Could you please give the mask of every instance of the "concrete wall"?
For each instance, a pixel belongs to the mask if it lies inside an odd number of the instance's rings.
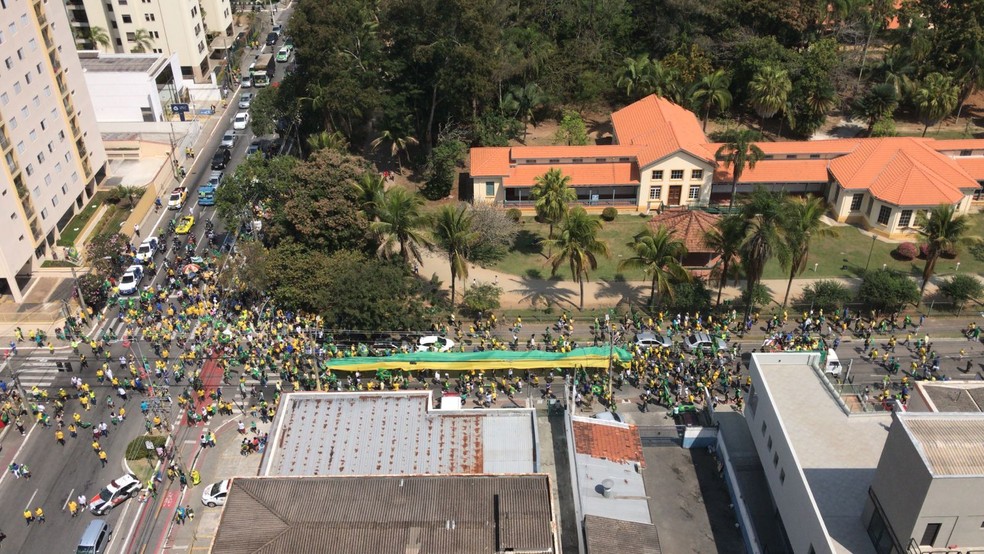
[[[221,35],[231,36],[232,30],[232,12],[230,4],[230,0],[201,0],[201,6],[204,11],[204,21],[208,28],[208,33],[218,33]]]
[[[493,203],[496,205],[502,206],[505,200],[505,190],[503,186],[501,177],[476,177],[472,179],[473,191],[472,202],[477,203],[481,202],[488,203]],[[494,183],[494,196],[487,196],[487,183]]]
[[[984,477],[965,477],[943,478],[938,477],[932,480],[910,536],[919,542],[928,524],[936,523],[943,524],[933,546],[939,548],[957,544],[963,549],[984,549],[984,502],[981,495],[984,490]]]

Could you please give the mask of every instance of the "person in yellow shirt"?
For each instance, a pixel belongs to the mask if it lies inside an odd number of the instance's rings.
[[[34,515],[36,520],[40,523],[44,523],[45,521],[45,516],[42,508],[38,507],[35,511]]]
[[[68,505],[71,515],[74,519],[78,514],[78,504],[73,500],[71,500]]]
[[[55,433],[56,442],[57,442],[62,445],[65,445],[64,433],[60,430],[56,430]]]

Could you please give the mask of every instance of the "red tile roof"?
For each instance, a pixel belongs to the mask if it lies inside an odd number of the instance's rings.
[[[818,159],[802,160],[762,160],[757,162],[754,168],[746,167],[742,173],[740,183],[778,183],[829,182],[827,167],[830,160]],[[732,181],[733,167],[726,167],[724,162],[719,162],[714,174],[714,181],[727,182]]]
[[[639,167],[644,167],[656,161],[681,150],[685,151],[699,159],[713,161],[713,152],[707,150],[707,141],[699,121],[693,113],[666,99],[654,95],[650,95],[612,114],[612,121],[618,143],[625,145],[642,145],[646,147],[638,156]]]
[[[929,146],[935,150],[940,151],[973,150],[984,150],[984,139],[964,139],[946,140],[926,139]]]
[[[511,147],[510,160],[533,159],[547,160],[553,158],[570,158],[633,157],[641,150],[641,146],[627,145],[601,145],[571,146],[562,145],[558,146],[531,146]]]
[[[482,147],[470,149],[470,175],[483,177],[490,176],[504,176],[509,174],[510,168],[509,147]]]
[[[637,462],[644,467],[644,459],[642,451],[641,439],[636,426],[632,425],[626,427],[619,425],[575,420],[573,424],[574,438],[576,452],[581,454],[618,463]]]
[[[504,180],[504,185],[508,187],[531,186],[535,183],[535,179],[543,175],[553,168],[560,169],[564,175],[570,177],[570,185],[575,186],[602,185],[639,185],[639,173],[635,163],[578,164],[527,164],[515,166],[510,173]]]
[[[720,217],[700,210],[669,210],[657,215],[650,220],[649,225],[654,231],[661,227],[665,227],[674,232],[674,237],[683,241],[689,253],[704,253],[714,251],[706,245],[705,237],[706,232],[712,230]]]
[[[959,166],[973,178],[979,181],[984,181],[984,157],[963,157],[954,159]]]
[[[966,188],[973,189],[978,187],[977,183],[951,159],[933,150],[922,140],[910,138],[882,138],[865,140],[853,152],[830,161],[829,166],[831,173],[845,189],[868,189],[876,198],[895,205],[931,206],[941,203],[954,203],[962,199],[964,194],[960,189]]]

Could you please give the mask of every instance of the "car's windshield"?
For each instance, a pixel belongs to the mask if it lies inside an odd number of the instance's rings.
[[[112,493],[107,487],[100,492],[98,498],[105,501],[111,499],[112,495]]]
[[[129,284],[135,281],[133,274],[124,274],[121,280],[122,285],[123,284]]]

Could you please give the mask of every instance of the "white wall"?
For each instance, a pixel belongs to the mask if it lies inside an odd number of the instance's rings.
[[[156,85],[152,78],[145,73],[139,72],[86,72],[85,78],[92,98],[97,122],[144,122],[141,108],[150,108],[156,120],[162,118],[162,109]]]
[[[230,4],[230,0],[201,0],[201,7],[205,11],[204,20],[210,33],[218,33],[221,35],[226,35],[226,31],[232,24],[232,12]]]
[[[494,203],[501,206],[505,199],[505,190],[503,186],[501,177],[473,177],[473,203]],[[486,185],[489,181],[495,184],[495,196],[486,196]]]
[[[679,152],[640,169],[639,209],[643,211],[669,205],[670,186],[681,186],[681,197],[678,205],[705,204],[709,201],[713,175],[712,166],[708,163],[683,152]],[[701,186],[700,199],[689,199],[690,186]],[[684,170],[683,180],[671,180],[672,170]],[[650,199],[650,189],[656,186],[660,186],[661,190],[658,199]],[[653,180],[653,172],[659,170],[664,171],[662,180]],[[702,177],[698,179],[692,179],[694,169],[703,171]]]

